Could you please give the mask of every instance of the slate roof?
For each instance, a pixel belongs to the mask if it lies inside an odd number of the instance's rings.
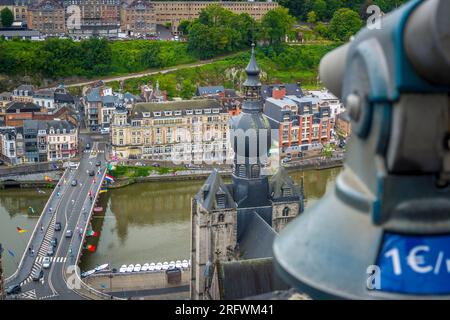
[[[41,90],[35,91],[33,97],[38,98],[54,98],[54,94],[55,95],[53,91],[48,89],[45,89]]]
[[[9,103],[7,107],[6,113],[16,113],[18,109],[21,112],[40,112],[40,107],[34,103],[30,102],[22,102],[14,101],[10,103]]]
[[[57,120],[25,120],[24,123],[24,128],[29,129],[40,130],[44,130],[48,133],[52,127],[55,131],[59,129],[61,133],[64,128],[68,134],[71,130],[75,129],[75,126],[71,123],[65,120],[61,121]]]
[[[54,96],[55,100],[55,102],[60,103],[74,103],[74,99],[73,96],[67,93],[61,93],[55,92]]]
[[[281,84],[279,85],[275,84],[267,85],[263,85],[261,91],[263,99],[268,99],[266,98],[272,97],[272,92],[274,88],[276,88],[283,87],[286,91],[286,96],[294,96],[299,98],[304,96],[304,93],[299,84],[293,83],[289,83],[287,84]]]
[[[86,96],[86,100],[89,102],[99,102],[103,101],[101,99],[100,92],[100,88],[92,88]]]
[[[278,290],[287,290],[290,288],[277,274],[274,267],[273,258],[265,258],[263,259],[254,259],[229,262],[221,262],[218,266],[218,273],[220,280],[219,290],[221,295],[221,299],[227,300],[234,299],[241,299],[246,297],[258,295]]]
[[[247,78],[243,84],[243,86],[261,86],[260,79],[259,80],[260,69],[256,61],[255,54],[255,49],[254,51],[255,46],[256,45],[252,44],[251,58],[245,70],[246,74],[247,74]]]
[[[217,205],[217,195],[220,194],[224,195],[226,200],[225,203],[225,208],[221,209],[233,209],[237,207],[232,196],[228,188],[223,181],[217,169],[214,169],[203,185],[200,190],[195,196],[195,197],[202,205],[205,209],[209,211],[219,209]]]
[[[181,111],[198,109],[219,108],[222,110],[223,108],[219,102],[213,99],[200,99],[198,100],[188,100],[167,102],[151,103],[137,103],[134,108],[133,113],[136,116],[142,116],[142,113],[147,112],[172,111]]]
[[[197,94],[198,96],[209,95],[214,95],[225,91],[225,90],[224,86],[208,86],[204,87],[198,87],[197,90]]]
[[[297,199],[300,200],[302,193],[300,187],[296,185],[292,178],[288,175],[287,171],[282,167],[279,167],[276,173],[269,179],[270,191],[271,196],[273,200],[280,200],[284,201],[293,200]],[[288,189],[290,190],[290,195],[286,196],[282,191]]]
[[[241,254],[241,259],[245,260],[247,259],[262,258],[273,257],[273,252],[272,248],[274,240],[277,234],[273,228],[255,211],[248,213],[237,213],[240,214],[244,214],[248,215],[244,230],[240,233],[240,237],[238,238],[239,250]]]

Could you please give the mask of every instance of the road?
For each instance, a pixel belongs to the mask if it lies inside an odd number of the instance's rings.
[[[180,65],[175,67],[157,70],[148,70],[143,72],[137,73],[129,74],[125,76],[111,77],[100,78],[88,81],[79,82],[70,84],[65,84],[65,87],[75,87],[84,86],[100,81],[100,80],[106,83],[116,81],[123,81],[128,79],[144,77],[145,76],[160,74],[164,74],[182,69],[193,68],[202,66],[207,65],[219,60],[237,55],[242,52],[238,52],[232,54],[220,56],[213,59],[201,61],[196,63]]]
[[[76,256],[83,240],[78,228],[83,230],[88,223],[88,215],[93,205],[89,196],[90,192],[94,196],[100,187],[103,173],[106,169],[105,154],[105,143],[101,141],[92,141],[90,136],[86,136],[87,141],[92,145],[92,149],[82,153],[81,159],[77,169],[67,170],[55,190],[50,201],[49,208],[52,207],[52,214],[49,210],[43,213],[42,226],[38,225],[35,234],[32,238],[31,245],[36,252],[32,255],[29,251],[24,254],[23,262],[17,273],[7,284],[9,286],[14,284],[21,283],[21,293],[16,296],[10,296],[9,299],[59,299],[70,300],[83,298],[69,287],[67,278],[73,273],[73,265],[76,260]],[[50,268],[44,269],[44,277],[39,281],[33,281],[31,275],[32,271],[40,268],[54,237],[57,241]],[[55,231],[55,222],[60,222],[62,227],[60,231]],[[65,236],[67,230],[71,230],[73,234],[70,238]],[[88,170],[94,170],[95,177],[88,175]],[[75,178],[78,184],[72,187],[71,183]],[[96,166],[97,161],[102,162],[100,167]]]

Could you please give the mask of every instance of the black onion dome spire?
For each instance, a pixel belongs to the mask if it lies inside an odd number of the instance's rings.
[[[261,84],[259,78],[260,73],[260,69],[256,61],[255,54],[255,44],[252,44],[251,58],[245,70],[247,75],[247,78],[243,85],[246,86],[261,86]]]

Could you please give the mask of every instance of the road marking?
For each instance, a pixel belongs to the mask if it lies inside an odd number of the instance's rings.
[[[21,298],[28,299],[37,300],[37,298],[35,290],[33,289],[34,290],[30,290],[22,293],[16,296],[19,298]]]

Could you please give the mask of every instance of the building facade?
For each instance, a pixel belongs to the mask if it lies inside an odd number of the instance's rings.
[[[230,117],[227,111],[215,100],[190,100],[174,102],[154,103],[137,103],[129,118],[125,110],[119,110],[114,114],[111,135],[113,150],[119,158],[130,158],[180,161],[188,163],[192,161],[204,161],[206,156],[210,161],[225,161],[229,155],[228,139],[229,135],[229,125]]]
[[[12,101],[25,102],[33,102],[34,89],[33,86],[29,85],[20,85],[20,86],[13,90],[11,98]]]
[[[51,36],[57,36],[66,33],[66,29],[65,10],[61,3],[55,0],[43,0],[45,1],[31,5],[28,9],[28,27],[31,29],[37,30],[46,35]]]
[[[330,114],[330,107],[325,103],[321,103],[318,98],[307,96],[285,96],[283,91],[275,90],[273,96],[269,97],[265,100],[264,113],[269,119],[272,127],[277,133],[275,139],[279,149],[280,160],[288,158],[302,157],[303,151],[307,151],[329,143],[331,139],[332,124]]]
[[[0,127],[0,159],[12,165],[20,164],[23,162],[24,150],[23,137],[23,133],[22,128],[10,127]]]
[[[232,1],[157,1],[153,2],[156,18],[156,23],[162,25],[170,25],[173,33],[178,34],[178,26],[181,21],[186,20],[193,20],[199,17],[201,11],[211,5],[219,5],[237,14],[243,13],[247,13],[256,20],[260,20],[267,12],[278,7],[278,3],[274,2],[262,2],[244,1],[242,2]]]
[[[120,16],[121,22],[121,31],[133,36],[141,35],[145,35],[156,34],[156,15],[152,3],[142,0],[136,0],[129,4],[123,4],[121,8],[121,12]]]

